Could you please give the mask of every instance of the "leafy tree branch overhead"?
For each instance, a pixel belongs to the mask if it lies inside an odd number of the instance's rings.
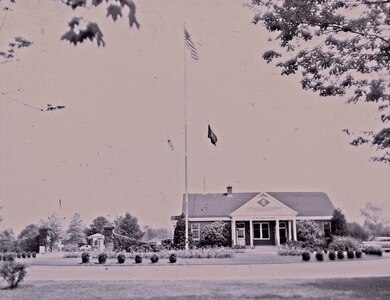
[[[115,22],[119,17],[121,18],[124,10],[128,10],[128,19],[130,27],[136,26],[139,30],[140,24],[136,17],[136,6],[133,0],[60,0],[65,4],[69,6],[74,10],[81,8],[92,8],[100,6],[104,4],[106,5],[106,18],[111,17]],[[69,29],[61,38],[62,40],[66,40],[75,45],[81,43],[85,40],[89,40],[91,41],[96,40],[98,46],[105,46],[105,43],[103,39],[103,33],[97,23],[86,20],[81,17],[75,17],[68,23]]]
[[[269,63],[276,62],[276,66],[280,68],[282,75],[290,75],[300,72],[302,77],[301,84],[303,89],[315,92],[322,96],[340,96],[347,97],[347,103],[355,103],[361,101],[377,103],[381,121],[386,125],[390,120],[390,0],[352,0],[348,1],[316,0],[253,0],[253,7],[257,12],[252,22],[263,24],[269,32],[274,32],[274,37],[279,43],[275,49],[267,51],[263,54],[263,58]],[[390,163],[390,129],[385,126],[377,132],[367,131],[355,136],[352,145],[370,144],[376,147],[379,154],[373,160]]]

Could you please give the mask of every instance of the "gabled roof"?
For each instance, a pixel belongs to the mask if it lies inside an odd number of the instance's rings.
[[[298,212],[298,216],[332,216],[335,208],[333,204],[326,193],[320,192],[269,192],[268,194],[275,198],[289,207],[294,210]]]
[[[97,238],[104,238],[104,235],[103,235],[99,233],[94,233],[96,234],[93,234],[87,237],[88,239]]]
[[[227,217],[234,211],[240,207],[248,201],[257,195],[259,193],[234,193],[228,196],[222,193],[212,194],[189,194],[189,217]],[[183,198],[183,214],[185,211],[185,206],[184,195]]]
[[[249,192],[247,193],[233,193],[229,195],[223,193],[213,194],[189,194],[189,218],[204,217],[229,217],[231,213],[259,194],[259,192]],[[268,192],[268,194],[298,213],[297,217],[332,216],[334,207],[326,193],[316,192]],[[183,198],[183,212],[185,212],[185,206],[184,195]]]

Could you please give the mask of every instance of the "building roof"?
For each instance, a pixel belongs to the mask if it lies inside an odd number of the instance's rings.
[[[96,234],[93,234],[87,237],[88,239],[97,238],[104,238],[104,235],[103,235],[99,233],[94,233]]]
[[[227,193],[205,194],[189,194],[189,217],[229,217],[229,215],[261,192],[248,192],[246,193],[232,193],[227,196]],[[266,192],[271,196],[298,213],[297,216],[309,217],[320,216],[332,216],[334,207],[327,194],[320,192]],[[185,212],[185,206],[184,195],[183,198],[183,212]]]

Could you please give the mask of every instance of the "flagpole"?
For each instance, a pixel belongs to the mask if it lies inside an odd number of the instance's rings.
[[[183,58],[184,61],[183,66],[184,70],[183,71],[184,76],[183,77],[183,83],[184,105],[184,124],[185,146],[185,249],[188,250],[189,248],[189,236],[188,229],[189,231],[188,216],[189,209],[188,196],[188,155],[187,128],[187,100],[186,77],[186,42],[184,41],[183,45],[184,49]],[[183,28],[185,32],[185,23],[183,24],[184,28]]]

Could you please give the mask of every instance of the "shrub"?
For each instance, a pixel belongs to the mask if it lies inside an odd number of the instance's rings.
[[[324,241],[320,233],[321,231],[319,225],[315,222],[311,220],[301,220],[297,222],[297,236],[298,240],[302,243],[303,248],[313,249],[317,247],[323,247],[324,245]]]
[[[157,263],[159,259],[159,257],[155,254],[153,254],[150,258],[151,262],[153,263]]]
[[[99,264],[103,264],[105,263],[107,258],[107,254],[105,253],[99,253],[98,258],[98,260]]]
[[[17,258],[21,258],[21,256],[22,256],[20,252],[19,251],[16,255]]]
[[[22,252],[22,258],[26,258],[27,255],[26,252]]]
[[[331,250],[330,249],[328,256],[330,260],[335,260],[336,256],[336,255],[335,251]]]
[[[342,251],[338,251],[337,254],[337,258],[340,259],[344,259],[344,252]]]
[[[34,252],[36,251],[32,252],[32,257],[35,258],[36,258],[36,252]]]
[[[310,252],[306,251],[305,250],[302,254],[302,257],[303,261],[309,261],[310,259]]]
[[[125,255],[122,253],[118,255],[117,258],[119,264],[123,264],[125,261]]]
[[[355,251],[355,254],[356,258],[361,258],[362,254],[362,252],[359,248],[359,250]]]
[[[280,255],[285,256],[298,256],[302,254],[303,250],[300,246],[298,247],[290,246],[287,244],[283,245],[279,245],[277,253]]]
[[[11,252],[6,252],[8,253],[4,253],[3,256],[3,261],[11,261],[11,262],[15,261],[16,255],[15,253]]]
[[[354,238],[350,237],[348,237],[342,236],[344,237],[338,236],[334,236],[332,241],[329,245],[329,249],[331,249],[337,251],[346,251],[349,249],[353,250],[355,251],[359,249],[359,241]]]
[[[0,267],[0,273],[2,277],[6,280],[10,288],[16,288],[20,282],[22,282],[27,272],[26,269],[25,265],[20,263],[16,263],[12,261],[11,261],[3,263]]]
[[[136,255],[135,258],[135,263],[142,263],[142,257],[140,255]]]
[[[223,246],[227,246],[229,242],[229,232],[230,231],[226,230],[227,224],[224,224],[226,223],[219,221],[217,221],[205,226],[202,232],[202,238],[201,245],[206,246],[219,246],[217,247]]]
[[[354,251],[350,249],[348,250],[347,251],[347,256],[349,259],[353,259],[354,257]]]
[[[27,258],[31,258],[31,252],[29,251],[27,253],[26,252]]]
[[[89,263],[90,255],[87,251],[83,252],[81,255],[82,263]]]
[[[317,252],[315,256],[318,261],[323,261],[324,257],[324,256],[322,252]]]
[[[176,263],[177,259],[177,255],[175,253],[171,253],[169,257],[170,264],[171,263]]]
[[[363,249],[363,252],[369,255],[375,255],[382,256],[382,250],[380,246],[376,246],[370,245],[372,246],[368,246]]]

